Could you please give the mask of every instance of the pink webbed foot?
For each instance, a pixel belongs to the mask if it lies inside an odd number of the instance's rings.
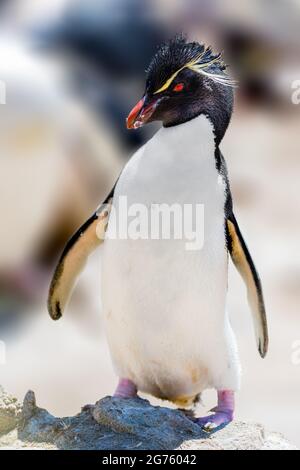
[[[211,415],[197,419],[196,422],[198,424],[202,427],[204,431],[208,432],[212,431],[220,426],[225,425],[229,423],[233,420],[234,406],[234,392],[229,390],[225,390],[221,391],[218,391],[218,405],[213,409],[214,413]]]
[[[135,385],[131,380],[122,378],[119,381],[118,385],[113,396],[115,397],[122,398],[133,398],[137,396],[137,389]]]

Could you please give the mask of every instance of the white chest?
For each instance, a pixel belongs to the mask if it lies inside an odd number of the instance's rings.
[[[137,198],[137,202],[141,201],[182,202],[186,200],[193,202],[201,199],[205,204],[217,202],[218,197],[224,198],[223,185],[219,178],[216,170],[214,154],[215,148],[213,130],[212,125],[206,117],[201,116],[180,126],[160,129],[149,142],[136,153],[129,162],[121,176],[116,189],[117,194],[125,194],[131,198]]]
[[[118,221],[114,220],[110,221],[110,229],[114,223],[119,223],[122,218],[127,220],[127,227],[130,222],[129,213],[131,207],[138,205],[143,206],[147,212],[149,238],[154,238],[151,229],[151,224],[157,222],[155,218],[155,211],[163,205],[172,213],[170,220],[173,225],[170,231],[178,221],[172,214],[181,216],[181,222],[183,238],[190,232],[201,231],[204,244],[208,247],[213,244],[216,235],[219,243],[219,236],[224,237],[224,208],[225,196],[223,179],[216,170],[214,153],[215,149],[213,129],[211,124],[207,118],[202,115],[195,119],[182,125],[171,128],[163,128],[143,147],[134,155],[125,168],[115,189],[114,204],[117,211],[121,212],[119,205],[120,197],[126,198],[126,213],[118,213]],[[143,244],[128,244],[134,252]],[[174,245],[162,243],[168,249],[174,250]],[[162,217],[168,216],[161,210]],[[180,244],[176,243],[176,247],[183,248]],[[176,213],[176,209],[181,210],[181,214]],[[115,229],[112,233],[119,233]]]

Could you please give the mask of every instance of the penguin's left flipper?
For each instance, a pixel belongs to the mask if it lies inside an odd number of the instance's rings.
[[[237,222],[233,213],[232,212],[228,218],[227,216],[226,223],[227,241],[229,251],[233,262],[246,284],[248,301],[252,312],[257,345],[261,357],[265,357],[268,349],[268,332],[266,315],[262,289],[260,279],[250,254],[241,233]]]
[[[52,319],[57,320],[62,316],[64,309],[71,294],[77,278],[84,267],[88,256],[103,242],[108,221],[112,202],[114,188],[105,200],[96,211],[75,233],[67,243],[54,272],[50,286],[48,300],[48,310]]]

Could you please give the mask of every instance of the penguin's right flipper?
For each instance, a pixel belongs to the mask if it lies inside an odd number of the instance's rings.
[[[109,195],[96,211],[76,232],[67,243],[65,247],[54,272],[50,286],[48,298],[48,310],[52,319],[57,320],[62,316],[64,309],[70,296],[78,276],[82,270],[89,255],[103,242],[111,208],[114,191],[114,187]]]
[[[261,283],[252,259],[241,233],[237,222],[233,213],[231,213],[226,220],[226,229],[228,241],[228,249],[234,264],[241,275],[246,285],[248,300],[252,313],[258,349],[261,357],[265,357],[268,347],[268,332],[266,315],[262,290]]]

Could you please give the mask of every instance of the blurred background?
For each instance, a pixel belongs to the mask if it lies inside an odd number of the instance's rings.
[[[229,310],[238,341],[243,367],[242,389],[237,398],[237,418],[261,422],[271,430],[280,431],[300,446],[300,363],[295,362],[295,348],[300,339],[300,252],[299,247],[300,225],[300,105],[292,104],[293,82],[300,79],[300,0],[84,0],[53,0],[47,3],[36,0],[1,0],[0,5],[0,77],[7,104],[0,104],[0,337],[6,346],[6,361],[0,361],[0,384],[21,399],[29,388],[36,391],[39,405],[60,416],[76,413],[81,406],[113,392],[116,382],[102,329],[100,281],[101,249],[92,256],[77,286],[64,318],[57,323],[51,322],[46,310],[47,291],[53,268],[66,241],[75,229],[85,221],[109,190],[128,158],[158,128],[154,123],[134,132],[125,129],[125,116],[143,93],[146,68],[158,45],[181,30],[191,38],[213,45],[216,50],[223,50],[231,75],[239,81],[233,118],[221,146],[228,164],[237,218],[255,260],[263,281],[270,331],[270,351],[264,362],[258,357],[244,285],[230,266]],[[215,394],[210,391],[204,394],[203,412],[215,405]]]

